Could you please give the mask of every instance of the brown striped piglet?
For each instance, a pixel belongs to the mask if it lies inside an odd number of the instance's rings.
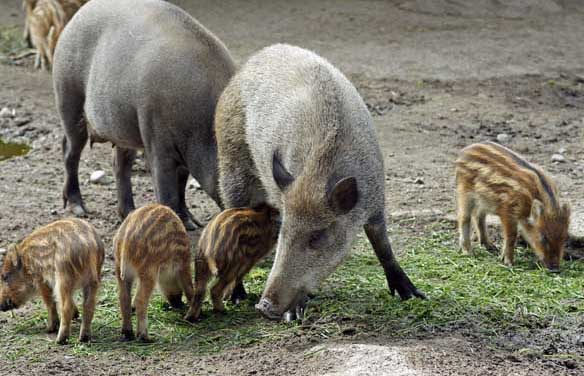
[[[492,142],[474,144],[464,148],[456,162],[456,179],[458,210],[458,224],[460,235],[460,247],[465,254],[471,253],[470,226],[471,217],[475,220],[481,244],[491,251],[497,250],[488,237],[485,216],[492,213],[500,217],[504,238],[503,262],[510,267],[514,260],[514,249],[519,232],[534,251],[540,261],[552,272],[558,272],[568,234],[570,215],[570,206],[560,201],[559,192],[553,180],[539,167],[530,163],[510,149]]]
[[[101,271],[104,259],[104,245],[92,225],[83,220],[72,218],[57,221],[36,230],[18,244],[10,246],[5,257],[1,272],[2,282],[0,286],[0,311],[6,311],[19,308],[34,296],[40,294],[48,310],[48,333],[58,332],[56,343],[65,344],[69,338],[72,319],[79,314],[74,302],[73,292],[80,288],[83,293],[83,314],[79,342],[86,342],[90,340],[91,332],[91,322],[93,318],[96,302],[96,298],[101,278]]]
[[[258,261],[268,254],[276,244],[279,232],[279,211],[266,204],[261,204],[253,208],[233,208],[224,211],[211,220],[204,230],[199,241],[195,259],[195,294],[187,318],[191,321],[195,321],[200,318],[202,304],[205,296],[208,282],[211,277],[217,277],[216,281],[211,289],[211,297],[214,310],[218,312],[224,312],[223,301],[227,295],[231,293],[236,285],[241,284],[244,277]]]
[[[136,335],[141,342],[149,342],[147,318],[147,310],[150,298],[157,284],[163,294],[172,308],[179,308],[183,307],[182,297],[183,293],[190,304],[193,297],[192,274],[190,243],[185,227],[179,217],[169,207],[157,204],[151,204],[138,209],[130,213],[119,228],[114,238],[115,272],[118,284],[119,298],[122,320],[122,333],[124,341],[134,339],[131,320],[132,311],[131,300],[131,293],[133,282],[138,279],[138,287],[133,301],[137,317],[137,326]]]

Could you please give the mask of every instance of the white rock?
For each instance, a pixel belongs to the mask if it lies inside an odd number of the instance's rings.
[[[552,162],[564,163],[566,160],[564,156],[560,154],[553,154],[551,158],[552,160]]]
[[[561,147],[558,151],[559,154],[562,154],[566,153],[567,149],[565,147]]]
[[[0,248],[0,255],[2,255],[6,253],[7,251],[7,249],[5,248]]]
[[[0,118],[7,118],[14,117],[15,113],[15,112],[13,109],[12,112],[9,108],[5,107],[0,110]]]
[[[201,187],[199,182],[195,179],[194,178],[189,181],[188,186],[189,189],[199,189]]]
[[[95,170],[90,176],[90,181],[91,183],[100,184],[105,184],[106,182],[106,175],[105,171],[101,170]]]
[[[509,134],[503,133],[501,133],[497,135],[497,141],[502,144],[507,143],[510,141],[511,137]]]

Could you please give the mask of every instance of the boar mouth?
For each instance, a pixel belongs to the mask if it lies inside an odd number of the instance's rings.
[[[262,298],[259,303],[255,305],[255,308],[265,317],[271,320],[280,320],[284,319],[287,321],[293,321],[297,319],[302,320],[304,315],[305,308],[309,299],[305,293],[301,291],[288,307],[282,310],[282,312],[278,312],[278,307],[274,306],[270,299],[266,298]]]
[[[256,310],[257,310],[265,317],[271,320],[281,320],[282,318],[282,314],[277,312],[274,308],[274,307],[270,300],[266,298],[262,298],[255,306]]]

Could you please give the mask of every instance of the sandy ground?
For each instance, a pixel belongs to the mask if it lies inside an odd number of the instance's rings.
[[[385,158],[388,208],[397,216],[436,214],[443,217],[454,212],[452,163],[459,148],[476,141],[495,140],[502,133],[509,135],[506,144],[547,169],[557,180],[564,197],[574,206],[574,224],[584,222],[584,44],[584,4],[576,0],[489,0],[335,1],[180,1],[174,1],[199,19],[225,42],[239,64],[260,47],[284,41],[314,50],[342,69],[356,85],[372,112]],[[351,343],[273,344],[233,350],[217,355],[194,358],[179,354],[171,359],[96,359],[64,357],[58,350],[43,364],[16,364],[0,359],[0,373],[54,374],[70,372],[100,374],[129,374],[139,369],[141,373],[210,374],[445,375],[523,375],[578,374],[584,367],[573,370],[556,363],[514,357],[469,338],[460,338],[454,333],[436,338],[403,341],[365,337]],[[30,68],[0,66],[0,107],[16,108],[17,118],[0,119],[0,138],[28,143],[33,147],[29,155],[0,163],[0,248],[30,232],[34,228],[65,215],[60,197],[63,178],[60,145],[61,132],[54,108],[50,75]],[[94,224],[99,228],[108,245],[118,224],[114,184],[94,186],[88,182],[89,175],[98,168],[106,171],[111,179],[111,146],[97,145],[83,154],[80,171],[82,190]],[[137,161],[133,180],[137,205],[154,201],[154,191],[142,160]],[[3,0],[0,6],[0,26],[22,25],[19,0]],[[191,188],[188,201],[199,219],[207,219],[217,209],[201,192]],[[561,153],[565,161],[552,163],[552,155]],[[111,260],[106,266],[106,274],[111,273]],[[582,226],[572,229],[581,233]]]

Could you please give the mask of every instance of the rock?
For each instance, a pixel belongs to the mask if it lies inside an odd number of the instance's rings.
[[[0,110],[0,118],[10,118],[15,116],[15,110],[12,110],[12,112],[9,108],[5,107]]]
[[[4,255],[6,253],[7,249],[5,248],[0,248],[0,255]]]
[[[106,182],[106,173],[102,170],[95,170],[90,176],[90,181],[91,183],[100,184],[105,184]]]
[[[578,368],[578,365],[576,361],[572,359],[567,359],[569,360],[565,360],[564,364],[566,368],[570,369],[574,369]]]
[[[553,154],[551,158],[552,162],[562,163],[566,162],[566,161],[565,157],[561,154]]]
[[[566,153],[567,149],[565,147],[561,147],[558,151],[559,154],[562,154]]]
[[[419,177],[415,179],[414,182],[415,184],[422,185],[424,184],[424,180],[420,177]]]
[[[347,336],[351,336],[356,334],[357,330],[357,328],[355,327],[347,327],[342,330],[342,334]]]
[[[511,140],[511,136],[509,134],[503,133],[501,133],[497,135],[497,140],[498,142],[503,144],[507,143]]]
[[[200,183],[194,178],[189,181],[188,186],[189,189],[199,189],[201,188]]]

